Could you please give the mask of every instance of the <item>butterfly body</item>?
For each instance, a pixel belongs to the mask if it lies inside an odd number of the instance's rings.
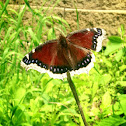
[[[82,73],[86,71],[87,72],[93,67],[93,63],[95,59],[93,54],[91,51],[91,50],[100,51],[102,45],[102,41],[105,37],[105,32],[104,30],[99,28],[94,28],[96,29],[86,29],[78,31],[76,31],[71,33],[66,37],[62,35],[60,35],[58,39],[54,40],[50,40],[34,49],[22,59],[21,64],[24,67],[28,70],[30,69],[34,69],[42,73],[43,73],[47,72],[51,77],[55,78],[59,78],[61,79],[66,77],[66,72],[69,70],[71,73],[73,75],[77,73]]]

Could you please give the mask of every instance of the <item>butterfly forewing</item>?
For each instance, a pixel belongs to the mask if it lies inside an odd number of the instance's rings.
[[[38,70],[39,71],[40,68],[42,68],[52,71],[53,73],[57,73],[57,74],[61,73],[65,73],[66,71],[71,69],[70,65],[69,64],[65,58],[62,52],[62,49],[60,52],[58,48],[58,43],[57,41],[59,40],[52,40],[44,44],[40,45],[35,49],[34,49],[28,54],[24,57],[22,61],[23,67],[25,67],[27,69],[34,69]],[[35,68],[34,67],[35,64]],[[37,68],[38,65],[38,69]]]

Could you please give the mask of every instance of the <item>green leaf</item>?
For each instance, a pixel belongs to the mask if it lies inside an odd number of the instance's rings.
[[[57,16],[53,16],[53,20],[54,19],[62,22],[69,27],[69,25],[65,19],[64,21],[64,19]],[[52,18],[52,17],[48,17],[51,18]]]
[[[92,95],[93,99],[98,89],[98,83],[96,81],[93,85],[93,87],[92,91],[93,91]]]
[[[125,119],[120,117],[121,116],[111,116],[108,118],[104,118],[106,119],[100,120],[102,121],[97,124],[99,125],[93,125],[96,126],[118,126],[126,122],[126,120]]]
[[[124,37],[125,31],[123,23],[119,29],[118,27],[118,31],[121,36]]]
[[[122,49],[118,51],[115,57],[116,61],[120,61],[123,55],[123,49]]]
[[[29,9],[32,13],[32,14],[36,14],[34,12],[34,9],[33,11],[29,4],[28,0],[24,0],[24,1],[28,7]]]
[[[37,35],[36,35],[39,41],[40,41],[42,33],[43,32],[42,29],[45,24],[45,20],[42,20],[45,18],[41,17],[40,16],[39,21],[37,31]]]
[[[117,81],[116,84],[120,84],[122,86],[126,87],[126,81]]]
[[[124,95],[119,95],[118,98],[119,98],[122,109],[126,117],[126,94],[122,94]]]
[[[19,14],[18,13],[18,18],[16,30],[18,30],[20,27],[21,22],[25,11],[26,10],[26,6],[23,6]]]
[[[102,97],[102,107],[101,105],[102,109],[108,108],[111,104],[111,97],[109,92],[107,91]]]
[[[7,39],[10,35],[11,31],[12,33],[13,27],[9,27],[7,31],[5,36],[4,37],[3,43],[4,42],[6,41],[4,40],[8,40]]]
[[[18,12],[15,10],[11,8],[8,8],[9,12],[16,14],[16,16],[18,16]],[[12,19],[12,18],[11,17],[11,19]]]
[[[50,28],[52,29],[49,29],[48,34],[48,40],[55,39],[56,38],[55,33],[55,32],[54,28]]]
[[[30,28],[28,28],[28,31],[34,42],[34,45],[37,46],[39,45],[39,41],[37,37],[36,36],[35,32],[32,32],[34,31]]]
[[[124,25],[122,23],[121,27],[121,31],[123,37],[125,33]]]
[[[119,44],[115,43],[112,43],[108,42],[108,44],[104,54],[106,55],[110,55],[109,54],[114,52],[116,50],[122,47],[122,43],[117,43]]]
[[[101,82],[101,84],[105,84],[105,85],[110,82],[111,78],[112,78],[110,74],[105,74],[101,76],[100,84]]]
[[[14,97],[15,95],[15,102],[17,103],[21,102],[21,101],[23,98],[26,92],[27,91],[23,88],[19,88],[18,90],[17,88],[17,92],[16,90]]]
[[[116,36],[112,36],[108,37],[108,38],[111,43],[123,43],[123,41],[120,37]]]
[[[6,0],[6,1],[1,13],[0,14],[0,19],[1,17],[4,12],[5,10],[6,12],[6,8],[9,3],[9,0]]]
[[[123,65],[123,64],[119,67],[120,71],[121,72],[125,70],[126,70],[126,65]]]

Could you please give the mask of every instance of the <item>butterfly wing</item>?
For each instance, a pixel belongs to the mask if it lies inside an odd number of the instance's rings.
[[[58,47],[58,43],[57,41],[59,40],[51,40],[49,41],[44,44],[39,45],[38,47],[34,49],[22,59],[21,64],[21,66],[25,68],[26,70],[33,69],[34,69],[42,73],[43,73],[47,72],[51,77],[56,78],[64,78],[65,74],[62,73],[64,73],[68,71],[66,70],[70,70],[72,69],[68,62],[65,58],[62,52],[63,51],[57,51],[59,50]],[[61,77],[59,74],[62,74],[62,75]]]
[[[103,39],[105,39],[105,34],[106,34],[105,30],[98,28],[95,28],[91,29],[86,29],[73,32],[68,35],[67,38],[70,42],[81,47],[94,50],[97,52],[99,52],[101,50],[102,44]]]
[[[55,78],[62,79],[66,77],[66,72],[69,70],[72,76],[75,74],[86,72],[87,73],[93,66],[94,57],[90,51],[86,49],[76,47],[76,46],[70,43],[69,43],[68,47],[69,46],[68,50],[64,49],[66,48],[60,49],[59,48],[57,40],[52,40],[50,41],[49,41],[44,44],[40,45],[36,48],[31,51],[30,53],[25,55],[21,62],[21,66],[25,68],[26,70],[33,69],[34,69],[42,73],[46,73],[47,72],[51,77]],[[74,65],[71,65],[72,64]]]
[[[94,66],[93,62],[95,61],[95,57],[94,55],[89,49],[83,48],[74,44],[69,42],[68,47],[68,49],[67,50],[63,49],[63,53],[66,59],[69,63],[69,65],[70,65],[72,69],[69,70],[72,76],[75,74],[86,73],[88,73],[90,69]]]
[[[66,77],[66,72],[69,70],[71,74],[71,75],[78,74],[85,72],[88,73],[88,71],[92,68],[94,64],[93,63],[95,60],[93,53],[91,53],[90,49],[97,51],[100,51],[102,45],[102,41],[105,37],[105,32],[103,29],[95,28],[93,29],[87,29],[74,32],[70,33],[66,38],[62,36],[61,36],[59,40],[51,40],[41,45],[34,49],[22,59],[21,64],[21,66],[25,68],[26,70],[33,69],[34,69],[42,73],[43,73],[47,72],[51,77],[55,78],[62,79]],[[64,46],[65,44],[65,48]]]

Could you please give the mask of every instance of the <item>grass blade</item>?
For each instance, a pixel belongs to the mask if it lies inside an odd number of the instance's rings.
[[[1,17],[4,12],[5,10],[6,12],[6,8],[9,3],[9,0],[6,0],[4,7],[2,10],[2,12],[0,14],[0,19]]]

